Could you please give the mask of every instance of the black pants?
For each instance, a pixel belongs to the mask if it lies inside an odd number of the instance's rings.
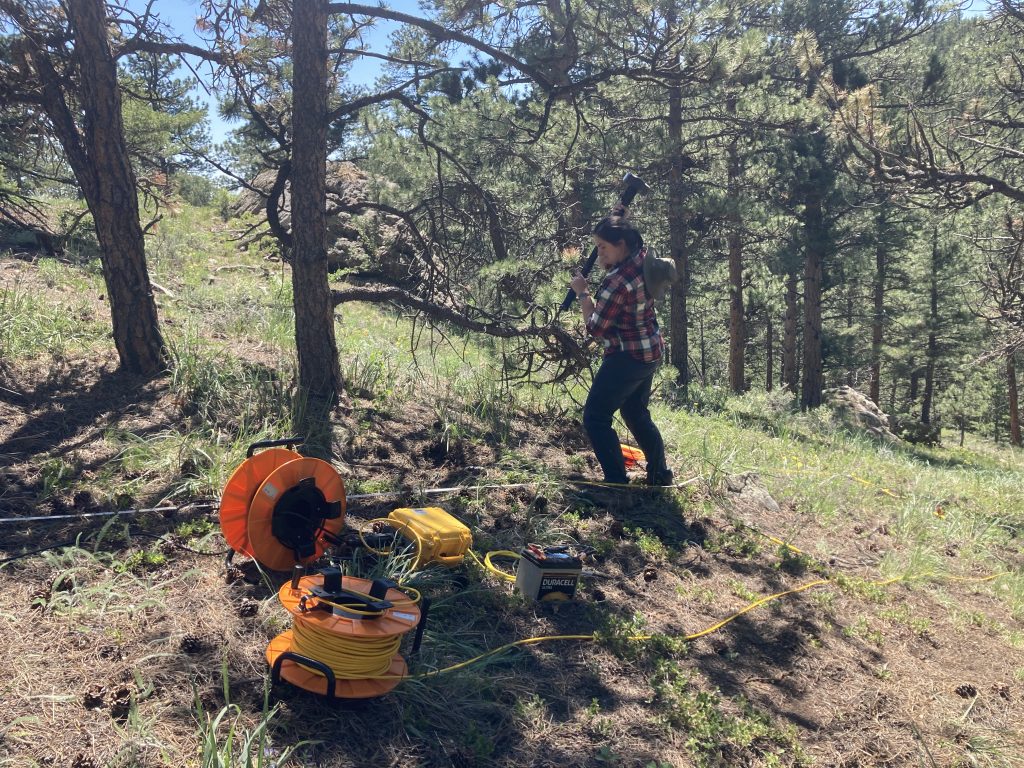
[[[602,468],[606,482],[617,483],[628,482],[619,440],[612,426],[613,414],[619,410],[626,425],[646,457],[648,469],[648,481],[658,485],[667,471],[663,439],[652,419],[648,408],[654,376],[661,361],[646,363],[637,360],[627,353],[619,352],[605,357],[594,379],[584,408],[583,423],[597,458]]]

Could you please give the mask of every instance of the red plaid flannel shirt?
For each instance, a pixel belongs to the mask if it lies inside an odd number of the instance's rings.
[[[623,350],[642,362],[651,362],[661,359],[664,349],[664,342],[658,326],[653,307],[654,300],[648,297],[644,282],[642,265],[647,249],[640,249],[607,273],[596,294],[595,309],[587,324],[588,332],[602,341],[605,357]]]

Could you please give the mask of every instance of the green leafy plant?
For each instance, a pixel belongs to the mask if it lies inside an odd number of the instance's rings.
[[[230,702],[230,686],[226,663],[222,668],[222,687],[226,703],[215,713],[207,711],[197,693],[194,698],[194,715],[198,725],[200,760],[201,768],[281,768],[289,763],[299,750],[316,742],[304,740],[285,747],[277,747],[273,741],[272,722],[279,712],[279,706],[271,707],[269,703],[269,688],[265,688],[262,709],[255,719],[246,715],[238,706]]]
[[[653,532],[638,528],[627,529],[627,533],[631,536],[642,553],[650,559],[659,560],[665,560],[669,555],[669,549]]]

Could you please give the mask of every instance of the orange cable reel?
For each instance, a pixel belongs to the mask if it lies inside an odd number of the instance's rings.
[[[300,454],[288,449],[275,447],[250,456],[233,472],[221,495],[220,510],[220,522],[222,533],[233,551],[253,557],[248,534],[248,522],[249,508],[259,487],[272,472],[285,463],[301,458]]]
[[[243,553],[270,570],[293,571],[293,578],[279,590],[279,599],[293,617],[292,628],[274,638],[265,651],[274,682],[284,680],[306,690],[329,698],[364,699],[391,692],[408,673],[408,666],[398,651],[405,634],[418,627],[416,646],[421,639],[426,612],[408,594],[389,581],[344,577],[334,566],[303,578],[304,566],[319,559],[344,528],[346,495],[342,478],[329,463],[297,454],[292,448],[303,441],[297,438],[259,442],[249,447],[246,460],[232,473],[221,497],[220,518],[222,533],[234,552]]]
[[[404,635],[421,625],[421,610],[414,600],[389,581],[375,581],[342,575],[340,569],[329,568],[313,575],[301,577],[297,574],[279,590],[279,600],[293,618],[292,628],[276,636],[267,647],[266,658],[272,669],[272,681],[283,680],[310,692],[330,698],[363,699],[381,696],[393,690],[408,673],[407,664],[398,651]]]
[[[249,447],[246,460],[232,474],[222,494],[220,516],[222,533],[233,551],[247,555],[271,570],[288,571],[296,564],[313,562],[323,554],[330,542],[344,527],[345,509],[345,489],[341,477],[329,463],[313,458],[304,457],[289,448],[302,441],[296,438],[256,443]]]
[[[282,465],[273,471],[261,484],[249,508],[248,531],[254,559],[273,570],[287,571],[296,564],[316,561],[329,545],[325,535],[334,536],[344,528],[345,498],[343,480],[328,462],[313,458],[300,458]]]

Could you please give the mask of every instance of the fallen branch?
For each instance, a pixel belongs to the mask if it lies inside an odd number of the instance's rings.
[[[563,380],[573,373],[588,368],[590,364],[590,355],[564,327],[548,323],[542,325],[514,326],[500,321],[475,319],[463,311],[438,304],[395,287],[351,287],[331,292],[334,305],[355,301],[392,304],[421,313],[432,321],[445,323],[461,329],[494,337],[508,339],[536,340],[542,343],[542,348],[521,353],[520,357],[527,358],[536,355],[546,362],[557,364],[562,370],[555,376],[555,380]],[[528,365],[527,372],[536,370],[533,365]]]
[[[269,275],[269,271],[266,267],[255,265],[236,264],[234,265],[225,265],[218,267],[214,270],[216,273],[232,271],[240,271],[244,270],[262,273],[264,276]]]

